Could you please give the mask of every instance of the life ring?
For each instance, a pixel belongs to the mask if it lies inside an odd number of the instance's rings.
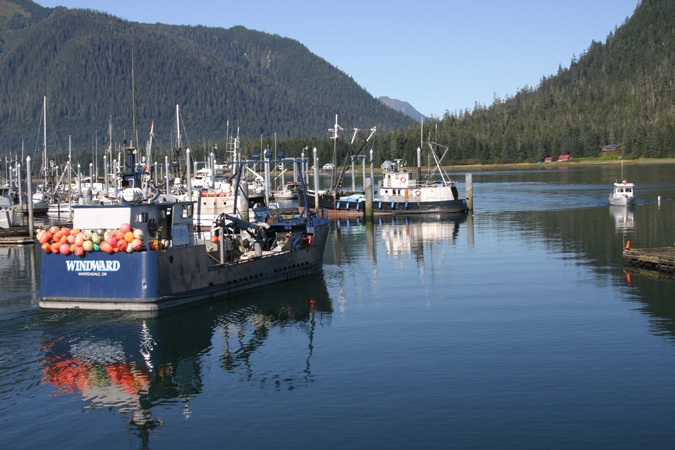
[[[151,219],[149,219],[147,224],[148,228],[148,232],[152,235],[156,235],[158,228],[158,226],[157,221],[153,218]]]
[[[406,177],[401,177],[400,180],[401,183],[405,183],[407,181]]]
[[[419,190],[415,190],[414,194],[417,196],[420,196],[421,195],[421,191]]]

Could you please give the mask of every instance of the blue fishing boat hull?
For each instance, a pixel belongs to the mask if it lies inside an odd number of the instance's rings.
[[[43,256],[40,280],[40,297],[39,306],[45,308],[69,308],[150,311],[201,301],[213,300],[231,293],[245,290],[268,284],[300,277],[321,271],[324,251],[329,226],[316,227],[312,244],[296,250],[274,253],[229,264],[217,264],[202,245],[171,248],[164,251],[143,251],[131,253],[116,253],[92,252],[81,258],[75,255],[49,254]]]

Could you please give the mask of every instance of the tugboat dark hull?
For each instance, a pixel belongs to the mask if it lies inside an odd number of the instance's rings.
[[[411,201],[403,202],[395,202],[375,201],[373,204],[373,215],[414,214],[439,213],[466,213],[469,209],[464,199],[457,199],[455,200],[434,201],[420,202]]]

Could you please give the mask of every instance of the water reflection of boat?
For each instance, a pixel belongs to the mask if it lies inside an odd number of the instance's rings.
[[[194,307],[178,312],[92,314],[87,312],[73,312],[61,318],[60,326],[44,327],[50,333],[43,336],[43,383],[52,387],[54,395],[80,395],[86,411],[106,410],[122,416],[146,449],[152,430],[162,426],[169,417],[161,417],[162,405],[182,404],[183,419],[189,420],[191,413],[190,401],[203,393],[205,370],[212,378],[219,367],[204,367],[204,352],[220,351],[220,368],[225,379],[234,377],[236,383],[246,380],[261,387],[294,390],[313,382],[311,360],[314,349],[315,326],[329,324],[333,310],[323,276],[317,275],[302,280],[290,282],[287,290],[270,287],[258,291],[255,296],[241,295],[228,301]],[[293,345],[282,345],[284,354],[261,356],[259,349],[274,339],[294,339]],[[288,327],[301,332],[305,345],[297,346],[298,333],[284,333]],[[276,343],[267,348],[278,347]]]
[[[388,255],[405,255],[413,253],[417,254],[425,243],[430,244],[437,242],[451,242],[457,239],[461,224],[467,221],[467,214],[439,214],[435,215],[427,215],[423,218],[418,216],[404,217],[397,216],[389,219],[380,219],[381,232],[380,234]]]
[[[628,231],[633,230],[635,225],[634,218],[635,211],[633,207],[610,206],[610,213],[614,219],[615,225],[615,230],[618,232]]]

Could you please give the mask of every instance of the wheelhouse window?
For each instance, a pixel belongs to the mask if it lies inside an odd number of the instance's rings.
[[[181,218],[189,218],[193,217],[193,204],[189,204],[187,205],[183,205],[182,207],[181,214]]]

